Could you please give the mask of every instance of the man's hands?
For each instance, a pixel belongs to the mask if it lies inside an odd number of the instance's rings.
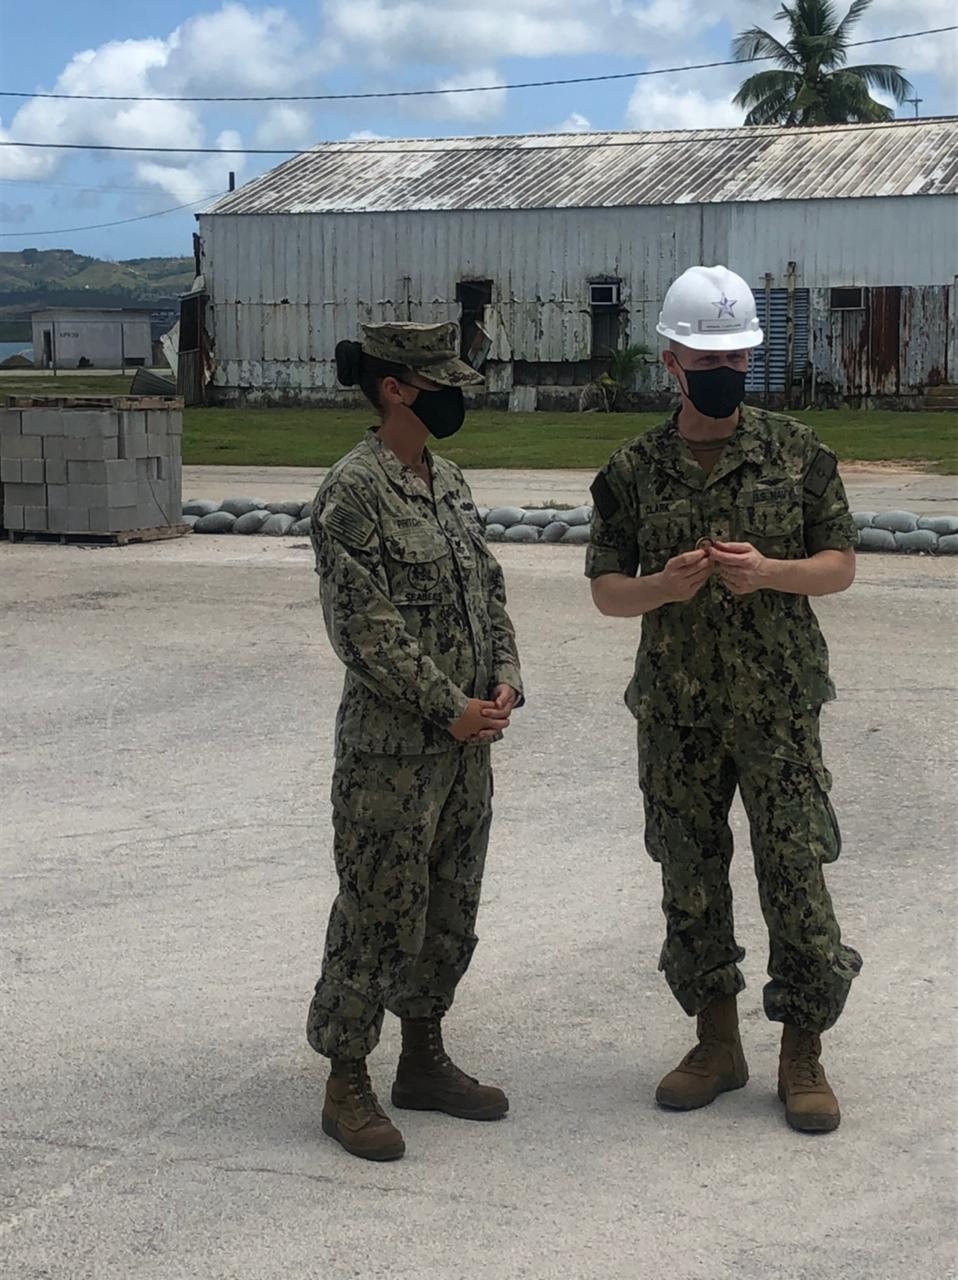
[[[738,596],[746,595],[773,584],[769,581],[772,562],[749,543],[735,543],[715,542],[708,550],[709,559],[724,584],[731,593]]]
[[[460,742],[480,743],[490,741],[510,726],[509,716],[518,699],[518,692],[507,684],[500,684],[493,690],[493,700],[470,699],[467,708],[460,717],[449,726],[449,732]]]
[[[697,549],[671,558],[658,575],[658,586],[662,595],[662,603],[672,603],[685,602],[692,599],[708,579],[713,569],[706,549]]]
[[[684,602],[693,599],[712,573],[716,573],[727,589],[734,595],[743,596],[770,585],[771,561],[749,543],[716,542],[693,551],[681,554],[669,560],[659,576],[661,589],[666,603]]]

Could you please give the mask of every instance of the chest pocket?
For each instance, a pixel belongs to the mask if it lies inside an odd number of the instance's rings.
[[[788,484],[762,490],[753,490],[744,500],[740,516],[745,538],[765,554],[784,558],[801,555],[804,551],[803,524],[803,511],[800,492],[797,486]]]
[[[672,556],[692,549],[692,510],[690,499],[682,499],[669,502],[641,503],[638,542],[641,566],[644,573],[658,572]]]
[[[424,524],[417,526],[391,529],[386,527],[383,534],[384,558],[392,601],[397,605],[429,605],[448,598],[453,587],[454,575],[449,545],[438,530]]]

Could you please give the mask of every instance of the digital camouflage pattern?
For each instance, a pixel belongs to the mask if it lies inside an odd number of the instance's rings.
[[[441,1017],[451,1006],[457,984],[467,968],[477,941],[474,930],[492,813],[492,777],[489,746],[469,745],[445,754],[386,756],[350,751],[338,757],[332,787],[334,855],[341,888],[331,910],[322,972],[308,1015],[307,1036],[314,1049],[329,1057],[352,1059],[367,1056],[378,1041],[385,1008],[403,1018]]]
[[[645,802],[647,850],[661,866],[667,932],[659,963],[675,997],[688,1015],[697,1014],[716,998],[738,994],[746,985],[738,965],[745,953],[735,942],[729,868],[734,847],[727,816],[737,785],[747,812],[761,905],[769,935],[769,981],[764,990],[765,1013],[771,1020],[791,1022],[810,1031],[822,1032],[836,1022],[862,961],[859,953],[843,943],[821,868],[838,857],[842,841],[828,794],[832,779],[822,763],[817,712],[804,712],[785,720],[729,721],[720,729],[651,721],[639,727],[639,778]]]
[[[433,491],[371,432],[330,471],[313,502],[311,530],[325,623],[333,648],[348,669],[336,727],[336,750],[389,755],[417,755],[460,750],[447,727],[464,712],[469,697],[487,698],[495,686],[505,682],[522,693],[514,630],[508,616],[502,570],[488,549],[468,486],[456,465],[425,452],[433,473]]]
[[[459,353],[459,328],[454,322],[423,324],[408,322],[362,325],[364,336],[361,345],[364,353],[378,359],[403,365],[441,385],[456,387],[483,384],[484,376],[462,359]]]
[[[763,910],[770,934],[770,964],[764,1003],[768,1016],[820,1032],[837,1019],[862,958],[842,943],[821,867],[838,856],[841,838],[828,797],[830,778],[822,763],[818,726],[820,704],[834,697],[824,638],[807,598],[766,589],[735,597],[714,574],[691,601],[661,606],[642,617],[640,646],[625,700],[638,721],[640,782],[645,800],[647,849],[662,868],[667,934],[661,965],[682,1008],[695,1015],[716,997],[735,994],[745,985],[737,965],[744,955],[734,940],[728,869],[733,845],[726,817],[737,785],[747,811]],[[787,417],[743,405],[739,427],[707,476],[678,436],[676,417],[620,448],[597,478],[587,575],[659,573],[671,557],[694,548],[701,538],[749,542],[770,558],[793,559],[854,547],[855,528],[834,457],[806,426]]]
[[[598,478],[604,496],[596,501],[586,571],[593,579],[605,573],[648,574],[660,571],[671,557],[694,548],[700,538],[750,542],[769,558],[800,559],[827,548],[853,548],[856,531],[832,452],[823,448],[811,429],[793,419],[743,405],[740,426],[708,476],[685,449],[674,418],[618,449]],[[807,597],[768,590],[735,597],[715,574],[691,601],[662,606],[642,617],[641,642],[626,700],[636,719],[656,718],[679,724],[721,723],[729,713],[745,718],[775,710],[786,718],[797,708],[815,709],[835,696],[824,639]]]
[[[395,458],[373,431],[328,474],[313,504],[311,530],[325,621],[332,646],[347,668],[336,728],[336,762],[332,790],[335,861],[341,887],[331,912],[322,974],[309,1013],[307,1032],[312,1047],[331,1057],[353,1059],[367,1055],[378,1040],[384,1009],[412,1018],[440,1016],[448,1009],[477,942],[474,929],[491,818],[492,777],[489,745],[461,744],[447,731],[472,696],[486,698],[500,682],[522,691],[514,631],[507,614],[503,572],[488,550],[468,486],[456,465],[426,453],[434,488]]]

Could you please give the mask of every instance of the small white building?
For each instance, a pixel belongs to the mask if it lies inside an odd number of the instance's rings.
[[[668,282],[693,263],[724,263],[749,280],[769,337],[753,362],[749,391],[771,403],[918,404],[929,388],[958,381],[958,118],[808,128],[758,127],[683,131],[328,143],[306,151],[222,198],[198,216],[203,289],[188,314],[209,401],[223,403],[335,402],[347,394],[336,386],[333,352],[338,339],[358,337],[360,322],[395,319],[460,321],[465,349],[476,343],[478,325],[492,341],[484,367],[488,405],[574,406],[613,348],[640,342],[656,350],[655,322]],[[644,386],[650,396],[666,394],[662,370],[651,358]]]
[[[65,308],[55,307],[31,313],[34,363],[37,368],[58,368],[62,369],[86,367],[101,369],[124,368],[152,364],[151,316],[148,310]]]

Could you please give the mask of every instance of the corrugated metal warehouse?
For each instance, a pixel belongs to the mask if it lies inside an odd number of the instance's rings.
[[[339,338],[358,336],[361,321],[458,319],[467,348],[481,326],[492,341],[485,367],[489,403],[577,407],[585,387],[602,371],[609,347],[637,343],[657,347],[654,328],[661,299],[671,279],[691,264],[723,262],[750,281],[770,332],[767,365],[761,353],[750,374],[751,391],[779,403],[919,403],[929,388],[958,381],[958,118],[802,129],[761,128],[323,144],[301,154],[220,200],[199,216],[198,287],[185,305],[181,349],[200,353],[188,369],[206,370],[209,401],[328,403],[337,399],[332,353]],[[667,385],[652,360],[641,385],[650,400]]]

